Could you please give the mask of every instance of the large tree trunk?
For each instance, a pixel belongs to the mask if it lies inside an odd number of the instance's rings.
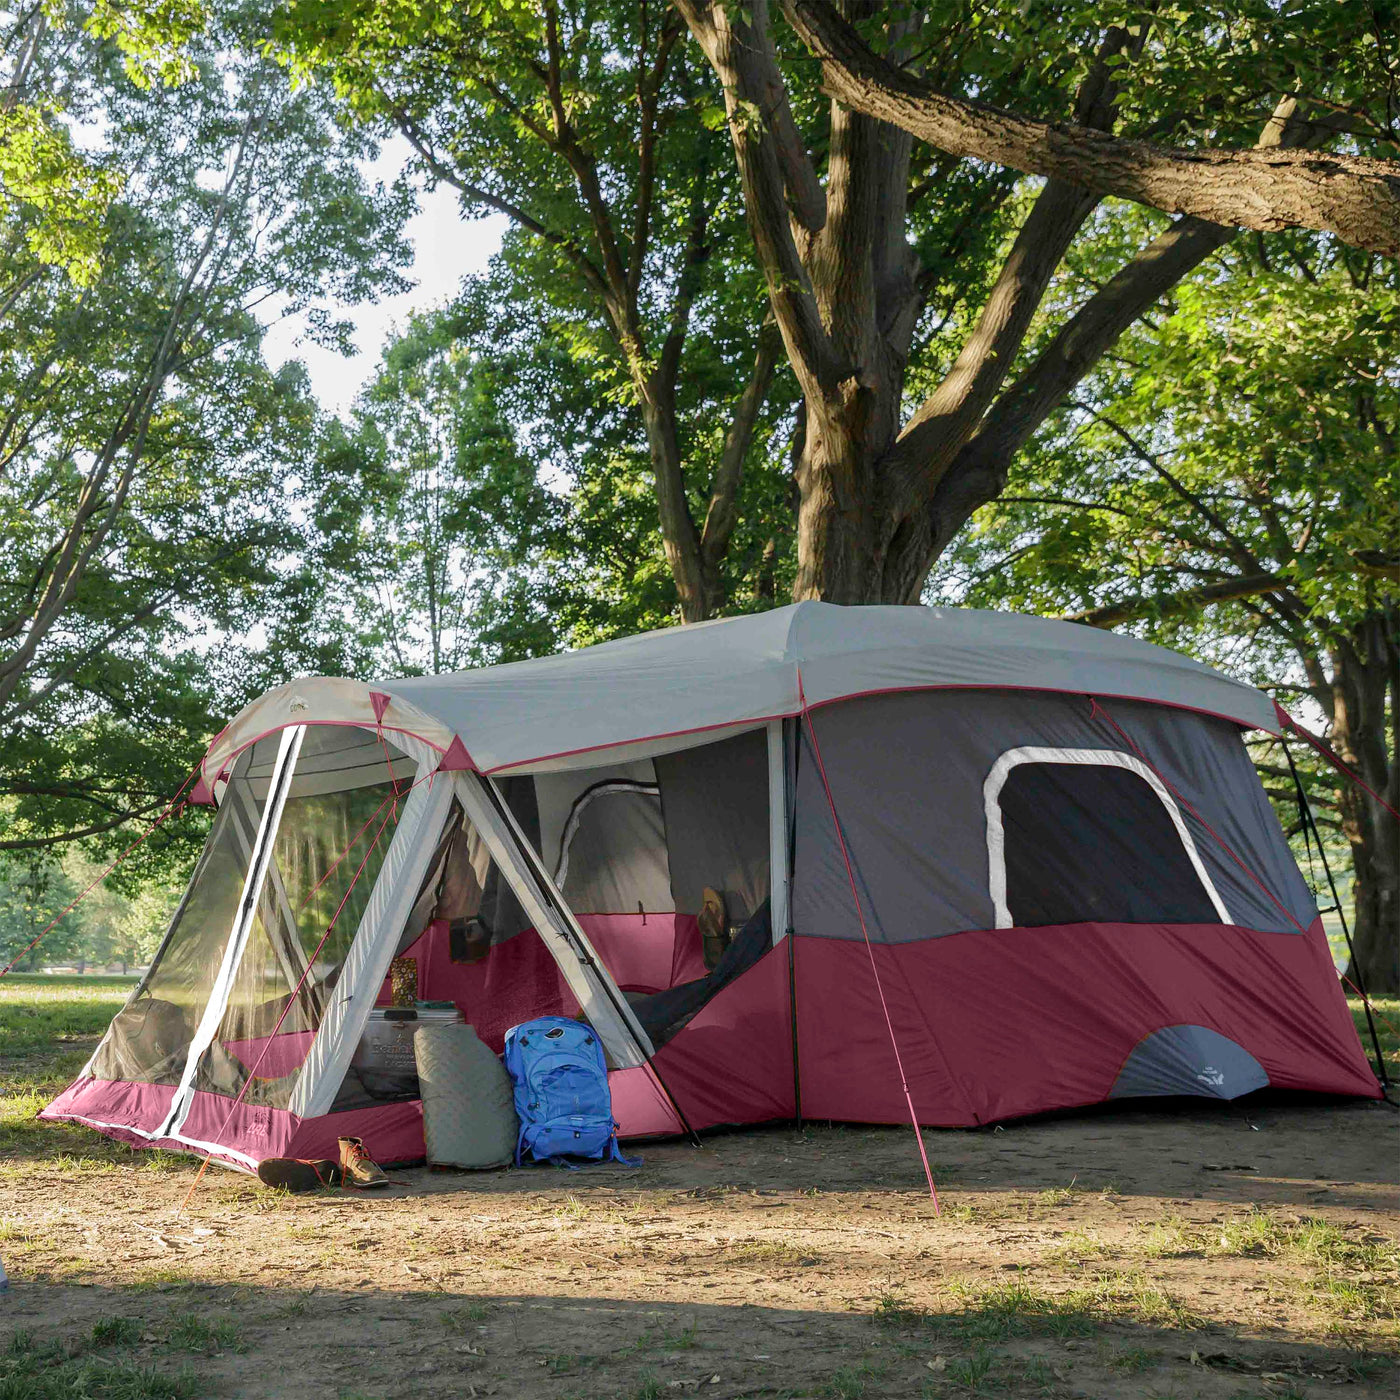
[[[807,403],[805,440],[796,473],[799,492],[798,527],[798,567],[793,593],[795,600],[820,599],[845,605],[894,601],[881,596],[881,544],[875,506],[878,496],[879,462],[889,441],[872,420],[881,417],[869,401],[874,395],[857,389],[842,401]]]
[[[1394,611],[1384,610],[1372,615],[1332,648],[1334,713],[1331,740],[1338,755],[1391,806],[1400,809],[1400,631]],[[1351,848],[1354,872],[1352,933],[1355,958],[1346,975],[1372,994],[1400,994],[1400,821],[1357,786],[1344,779],[1337,790],[1343,829]]]

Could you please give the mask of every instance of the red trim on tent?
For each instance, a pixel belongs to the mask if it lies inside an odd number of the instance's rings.
[[[798,717],[804,713],[803,705],[793,709],[759,716],[729,720],[687,729],[641,734],[634,737],[516,759],[480,771],[490,775],[514,772],[578,755],[727,729],[758,728],[768,723]],[[888,695],[945,691],[998,691],[1093,697],[1089,692],[1045,685],[938,684],[934,685],[894,686],[854,692],[806,703],[807,711],[856,700]],[[1223,721],[1246,731],[1264,726],[1250,724],[1233,715],[1156,698],[1116,694],[1110,698],[1177,710]]]
[[[471,757],[460,736],[454,736],[439,765],[439,771],[478,771],[477,766]]]

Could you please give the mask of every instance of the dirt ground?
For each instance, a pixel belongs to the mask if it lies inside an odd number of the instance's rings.
[[[48,1159],[0,1166],[0,1254],[15,1282],[0,1300],[0,1345],[88,1347],[154,1374],[181,1368],[183,1395],[311,1397],[489,1396],[544,1397],[1014,1395],[1188,1397],[1394,1395],[1400,1387],[1400,1112],[1384,1104],[1257,1103],[1079,1115],[927,1137],[943,1211],[935,1218],[910,1130],[807,1126],[708,1134],[700,1148],[677,1142],[644,1145],[641,1168],[530,1169],[478,1174],[399,1170],[389,1191],[291,1197],[211,1168],[185,1215],[175,1215],[195,1173],[184,1159]]]

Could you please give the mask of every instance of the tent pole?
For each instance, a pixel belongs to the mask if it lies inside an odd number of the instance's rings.
[[[1340,921],[1351,965],[1357,976],[1357,990],[1361,997],[1374,1053],[1378,1079],[1384,1088],[1389,1089],[1390,1085],[1362,972],[1356,957],[1348,924],[1313,813],[1285,735],[1279,737],[1294,781],[1306,843],[1309,831],[1316,844],[1333,903],[1333,909]]]
[[[562,930],[580,963],[597,971],[597,964],[575,941],[572,924],[566,906],[561,910],[562,900],[529,841],[521,836],[517,825],[494,781],[488,774],[478,773],[483,788],[508,830],[518,837],[519,846],[545,900],[564,916]],[[698,1148],[703,1144],[655,1065],[653,1057],[647,1054],[632,1028],[628,1011],[619,1003],[613,991],[611,975],[607,975],[598,982],[622,1024],[627,1030],[649,1071],[663,1091],[692,1145]]]
[[[787,942],[790,1000],[790,1019],[795,1119],[798,1131],[803,1127],[800,1069],[798,1013],[795,978],[795,932],[793,914],[793,892],[795,869],[796,825],[796,792],[801,750],[801,722],[799,718],[793,725],[792,795],[790,804],[787,787],[787,762],[783,764],[784,782],[781,798],[788,810],[788,822],[786,860],[787,874],[787,914],[785,935]],[[787,731],[784,727],[785,755]]]

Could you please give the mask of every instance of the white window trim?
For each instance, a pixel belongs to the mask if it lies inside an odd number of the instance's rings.
[[[986,822],[990,892],[995,912],[995,929],[1015,927],[1007,904],[1004,830],[1000,805],[1000,793],[1011,771],[1018,766],[1031,763],[1045,763],[1119,767],[1131,772],[1145,781],[1156,795],[1169,815],[1186,854],[1221,923],[1228,924],[1233,922],[1222,899],[1205,867],[1177,804],[1157,775],[1143,761],[1117,750],[1022,747],[1006,751],[997,759],[984,783],[984,807]]]
[[[560,853],[553,876],[554,884],[562,891],[567,881],[572,842],[576,835],[587,807],[599,796],[623,794],[653,798],[660,804],[660,783],[628,779],[605,779],[587,788],[574,800],[560,837]]]

